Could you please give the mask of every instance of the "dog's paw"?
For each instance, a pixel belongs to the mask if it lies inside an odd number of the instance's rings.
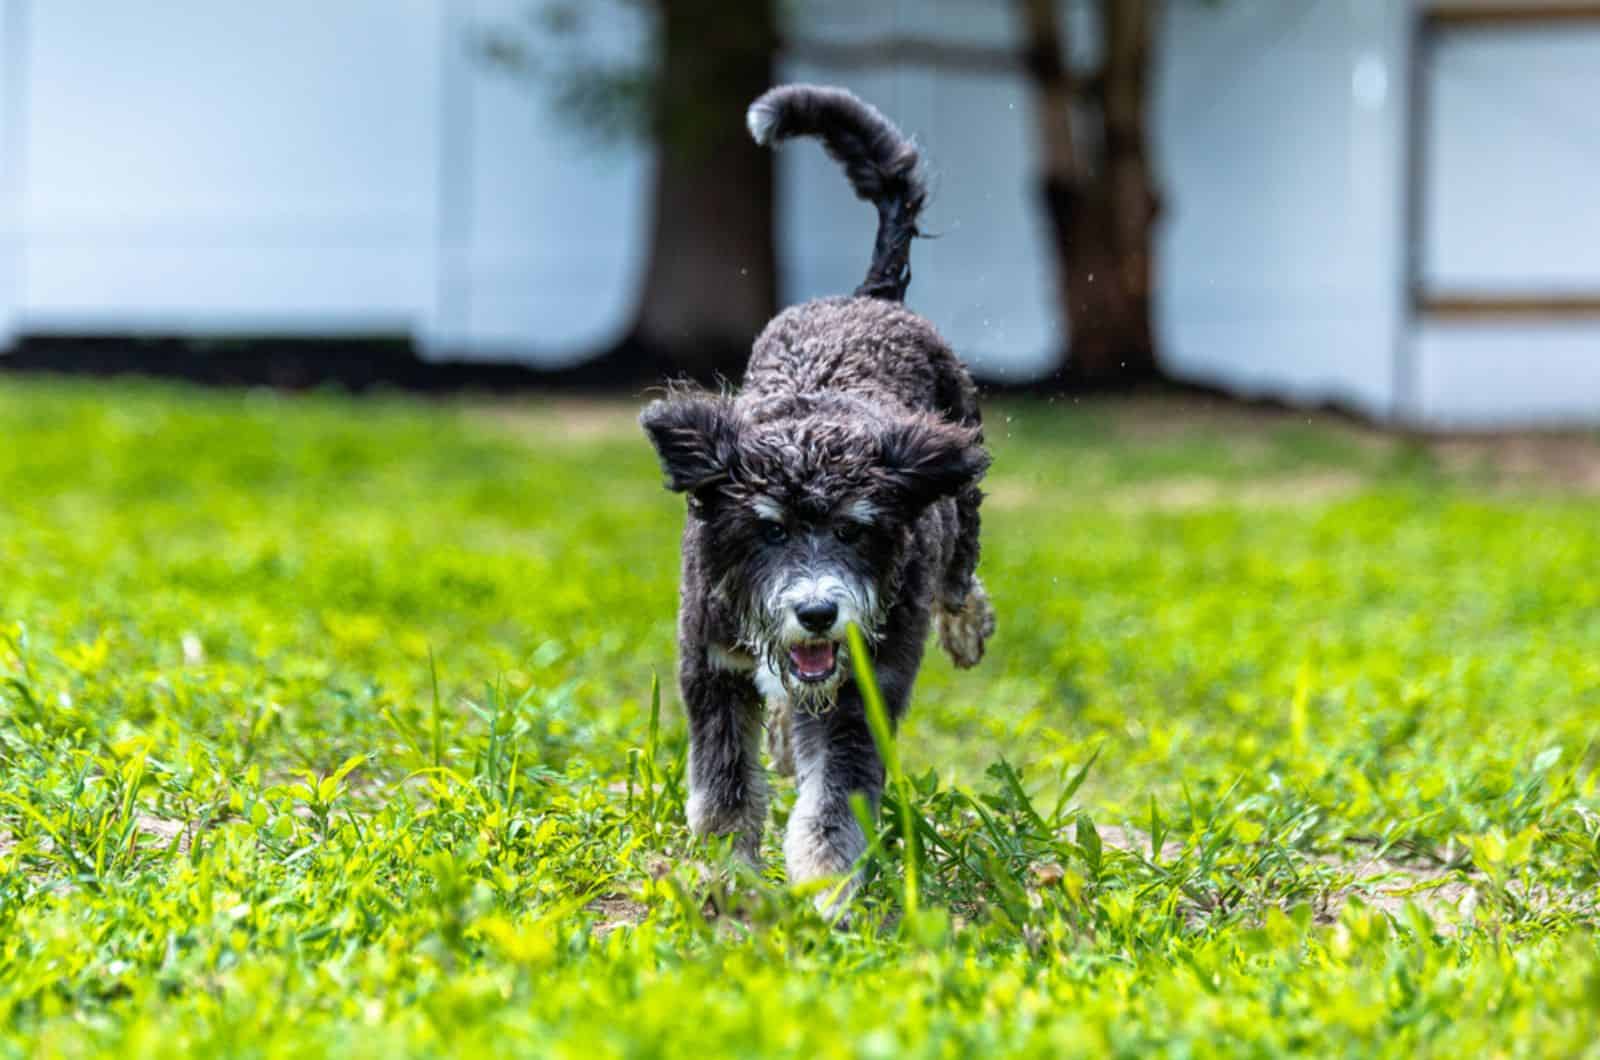
[[[834,927],[842,930],[851,927],[851,916],[854,900],[860,888],[860,878],[858,874],[850,874],[845,876],[816,881],[812,886],[822,886],[821,890],[812,895],[812,904],[819,914]]]
[[[981,582],[974,578],[971,588],[958,609],[951,610],[941,606],[937,609],[936,622],[940,645],[958,668],[974,667],[983,657],[986,641],[996,630],[996,616],[993,606]]]
[[[820,819],[808,816],[801,810],[791,819],[784,846],[786,875],[791,883],[806,886],[818,911],[827,919],[837,924],[844,921],[861,882],[856,863],[866,848],[865,836],[853,818]]]
[[[686,814],[691,833],[699,839],[710,840],[731,836],[733,852],[750,866],[759,867],[761,863],[760,848],[766,810],[765,787],[758,788],[760,797],[753,799],[742,805],[719,806],[699,792],[691,790],[686,803]]]

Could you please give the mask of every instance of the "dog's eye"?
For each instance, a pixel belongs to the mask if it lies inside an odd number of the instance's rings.
[[[769,520],[763,520],[760,525],[760,532],[764,541],[769,544],[780,544],[788,538],[788,531],[782,523]]]
[[[859,523],[852,520],[846,520],[835,524],[834,533],[837,539],[844,543],[850,543],[859,539],[864,531],[864,527]]]

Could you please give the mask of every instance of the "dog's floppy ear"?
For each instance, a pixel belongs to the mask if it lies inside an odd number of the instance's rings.
[[[729,476],[735,456],[738,433],[737,425],[729,400],[709,395],[680,395],[652,402],[640,415],[640,422],[657,450],[669,489],[680,492],[695,491],[718,484]]]
[[[905,420],[886,429],[880,439],[880,465],[892,494],[909,509],[919,510],[939,499],[956,494],[982,477],[991,460],[981,444],[979,430],[928,416]]]

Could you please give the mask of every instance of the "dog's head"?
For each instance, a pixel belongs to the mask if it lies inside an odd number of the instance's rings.
[[[913,527],[928,506],[975,483],[990,463],[976,431],[924,414],[887,418],[871,406],[839,397],[799,403],[793,408],[742,418],[729,398],[684,393],[651,404],[640,419],[657,450],[670,488],[688,494],[690,517],[701,522],[698,559],[713,591],[738,615],[741,643],[776,673],[799,705],[830,702],[846,670],[845,631],[855,621],[870,642],[881,635],[883,620],[895,601]]]

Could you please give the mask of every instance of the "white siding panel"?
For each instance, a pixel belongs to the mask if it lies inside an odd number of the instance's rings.
[[[1492,323],[1479,321],[1457,324],[1427,323],[1417,333],[1422,421],[1433,428],[1493,428],[1537,425],[1550,426],[1600,424],[1600,322]]]
[[[21,312],[28,327],[74,330],[138,330],[181,322],[187,330],[233,330],[271,320],[275,330],[391,328],[413,322],[432,296],[435,189],[435,101],[439,53],[436,8],[425,0],[348,0],[332,5],[312,0],[220,5],[199,0],[175,0],[157,5],[110,5],[84,0],[30,4],[29,79],[26,129],[25,254]]]
[[[1175,2],[1163,37],[1155,133],[1166,208],[1159,247],[1158,324],[1169,365],[1179,374],[1256,393],[1305,400],[1340,399],[1380,414],[1391,406],[1394,354],[1403,323],[1403,158],[1407,36],[1405,5],[1381,0],[1239,0],[1222,5]]]
[[[580,361],[622,339],[639,296],[648,251],[653,150],[641,142],[599,136],[553,106],[549,83],[472,58],[472,46],[487,32],[521,23],[528,7],[525,0],[475,0],[452,20],[445,104],[448,138],[464,152],[459,166],[444,156],[445,246],[439,310],[426,339],[440,353],[520,360],[549,368]],[[586,21],[587,33],[580,42],[560,42],[621,63],[639,60],[648,46],[647,25],[628,4],[606,4],[606,18]]]
[[[0,0],[0,355],[13,341],[14,314],[20,293],[21,233],[21,198],[23,182],[22,128],[27,80],[25,17],[25,0]]]

